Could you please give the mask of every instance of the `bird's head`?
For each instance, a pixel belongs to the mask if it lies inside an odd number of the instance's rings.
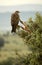
[[[20,11],[15,11],[16,13],[20,13]]]

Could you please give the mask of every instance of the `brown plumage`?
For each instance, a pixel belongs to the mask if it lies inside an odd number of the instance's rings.
[[[10,32],[16,32],[16,29],[18,25],[20,19],[19,16],[19,11],[17,11],[11,15],[11,21],[12,31]]]
[[[21,28],[29,32],[31,32],[28,28],[25,22],[24,24],[22,20],[21,22],[19,15],[19,11],[17,11],[11,15],[11,21],[12,31],[10,32],[15,32],[16,34],[16,29],[18,25],[19,21],[26,27],[24,28],[20,26]]]
[[[19,20],[19,16],[17,12],[16,12],[12,14],[11,17],[11,25],[16,24],[18,24]]]

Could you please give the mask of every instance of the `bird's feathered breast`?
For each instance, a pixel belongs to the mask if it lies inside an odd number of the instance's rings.
[[[20,22],[19,21],[19,17],[18,13],[15,13],[11,15],[11,22],[16,23]]]

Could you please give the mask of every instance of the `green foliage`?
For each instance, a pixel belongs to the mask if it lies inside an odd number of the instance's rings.
[[[8,58],[8,59],[4,61],[1,63],[0,64],[1,65],[13,65],[12,59],[13,60],[12,58]]]
[[[35,21],[42,30],[42,15],[39,15],[41,14],[37,12],[36,15]]]
[[[19,35],[23,38],[25,38],[28,34],[29,33],[23,30],[21,30],[21,33]]]
[[[42,59],[42,16],[39,13],[36,13],[36,18],[35,18],[35,21],[33,22],[33,24],[32,24],[32,28],[34,28],[33,32],[31,33],[31,35],[30,35],[31,37],[29,39],[26,39],[26,43],[27,45],[32,52],[34,57],[34,58],[32,57],[32,61],[30,60],[30,63],[31,63],[30,65],[42,65],[41,59]],[[33,59],[35,59],[34,61]],[[37,64],[36,64],[37,61]],[[34,55],[36,55],[34,56]],[[36,57],[35,57],[36,56]],[[40,56],[41,56],[41,57]],[[36,59],[35,59],[36,58]],[[35,62],[35,63],[34,63]]]
[[[29,20],[29,26],[32,32],[31,34],[28,34],[28,32],[22,30],[20,34],[19,34],[24,40],[25,38],[25,44],[28,46],[29,50],[33,51],[31,52],[33,53],[27,54],[25,57],[24,55],[22,56],[19,55],[17,51],[18,50],[15,50],[17,57],[15,58],[8,58],[5,62],[4,60],[1,64],[0,62],[0,65],[42,65],[42,17],[37,11],[36,16],[34,22],[31,17]],[[27,24],[28,26],[28,23]]]
[[[29,26],[32,32],[31,34],[25,34],[27,33],[23,34],[25,33],[21,34],[24,35],[25,39],[25,43],[32,52],[31,57],[29,55],[28,59],[30,57],[32,59],[29,60],[30,64],[28,65],[42,65],[42,61],[41,63],[42,57],[42,17],[37,11],[36,16],[34,22],[30,17],[29,22]]]
[[[4,38],[0,37],[0,48],[3,47],[5,42]]]

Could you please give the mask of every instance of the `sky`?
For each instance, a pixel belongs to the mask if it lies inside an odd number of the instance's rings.
[[[21,11],[22,10],[23,11],[24,10],[25,11],[26,10],[26,11],[42,11],[42,0],[0,0],[0,15],[2,16],[4,12],[14,12],[14,10],[18,10]],[[3,27],[3,26],[5,26],[5,22],[7,24],[9,23],[9,26],[10,26],[10,21],[8,21],[8,23],[6,21],[4,21],[5,20],[5,18],[4,19],[2,19],[3,21],[0,20],[0,23],[1,23],[0,26],[2,26],[2,29],[6,27]],[[4,24],[2,24],[3,22]],[[7,27],[9,27],[6,25]],[[0,17],[1,18],[1,17]],[[2,25],[1,24],[2,24]],[[11,29],[11,28],[10,29]]]
[[[28,4],[42,4],[42,0],[0,0],[0,6],[8,6],[17,5]]]
[[[23,4],[25,5],[20,5],[16,6],[18,5],[12,6],[0,6],[0,13],[4,12],[2,13],[7,12],[11,12],[11,13],[17,10],[22,11],[42,11],[42,5],[37,5],[31,4],[33,5],[27,4]]]
[[[0,0],[0,12],[8,12],[6,11],[13,12],[15,10],[23,10],[26,11],[24,10],[28,11],[32,10],[33,11],[40,11],[38,10],[42,11],[42,0]],[[33,4],[34,4],[34,5],[33,6]],[[21,7],[21,5],[22,5],[22,6]],[[23,7],[23,5],[24,5],[24,6]],[[25,5],[26,5],[26,6],[25,7]],[[32,6],[31,7],[31,5],[32,5]]]

